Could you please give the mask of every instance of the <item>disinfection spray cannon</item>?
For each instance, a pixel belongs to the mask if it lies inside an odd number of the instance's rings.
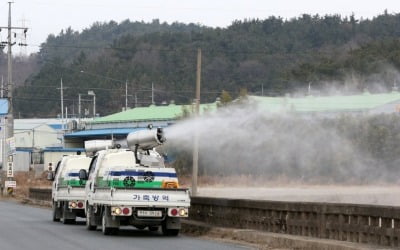
[[[127,142],[128,146],[131,150],[135,150],[137,148],[143,150],[150,150],[158,146],[163,144],[166,140],[165,136],[164,138],[164,133],[162,128],[157,128],[156,130],[152,129],[153,130],[143,130],[129,133],[127,137]]]
[[[128,146],[131,150],[135,152],[136,162],[138,164],[140,164],[143,157],[138,155],[138,150],[145,151],[148,155],[149,153],[148,151],[154,148],[163,144],[166,140],[165,136],[164,138],[164,133],[162,128],[156,128],[158,129],[143,130],[129,133],[127,137],[127,142]]]

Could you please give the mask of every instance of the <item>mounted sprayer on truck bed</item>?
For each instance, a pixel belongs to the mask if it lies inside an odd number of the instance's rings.
[[[162,128],[154,130],[146,130],[130,133],[127,138],[127,144],[130,149],[108,149],[98,151],[93,158],[88,171],[84,169],[80,170],[79,177],[81,181],[86,181],[85,191],[86,195],[86,226],[88,230],[94,230],[100,225],[104,234],[112,234],[117,232],[121,225],[132,225],[140,229],[147,228],[151,231],[156,231],[161,226],[164,235],[178,235],[180,228],[180,218],[187,217],[190,204],[189,189],[180,189],[175,168],[165,168],[163,157],[153,149],[164,143],[165,139]]]

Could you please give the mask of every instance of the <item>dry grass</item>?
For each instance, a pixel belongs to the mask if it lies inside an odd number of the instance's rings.
[[[28,197],[29,189],[29,188],[33,187],[38,188],[51,188],[51,182],[47,180],[45,174],[40,175],[42,176],[36,176],[35,178],[34,172],[16,172],[14,176],[14,179],[17,183],[17,187],[14,194],[17,198],[24,198]]]

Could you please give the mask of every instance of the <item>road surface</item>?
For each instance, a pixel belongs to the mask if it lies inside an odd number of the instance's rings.
[[[216,249],[220,250],[231,249],[250,249],[248,247],[197,238],[189,237],[181,235],[177,237],[165,237],[159,232],[150,232],[146,230],[138,230],[133,227],[122,227],[118,235],[110,236],[105,236],[99,231],[87,231],[84,225],[84,221],[78,221],[78,225],[64,225],[59,222],[51,222],[51,209],[35,207],[20,204],[16,202],[0,200],[0,250],[7,250],[99,250],[106,249],[110,250],[123,249],[135,250],[154,249],[191,249],[195,250],[202,249]]]

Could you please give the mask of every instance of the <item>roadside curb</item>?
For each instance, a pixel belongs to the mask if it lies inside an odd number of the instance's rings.
[[[51,207],[52,205],[50,201],[35,200],[35,199],[24,198],[18,201],[20,202],[20,203],[28,205],[32,205],[44,207]]]
[[[388,247],[373,246],[362,244],[323,239],[314,239],[316,238],[298,236],[282,234],[272,233],[248,229],[238,229],[230,228],[214,227],[202,222],[186,220],[182,220],[182,233],[192,236],[205,236],[215,238],[231,240],[253,244],[257,245],[261,249],[273,249],[277,248],[282,249],[296,249],[318,250],[322,249],[327,250],[357,250],[364,249],[362,250],[393,249]]]

